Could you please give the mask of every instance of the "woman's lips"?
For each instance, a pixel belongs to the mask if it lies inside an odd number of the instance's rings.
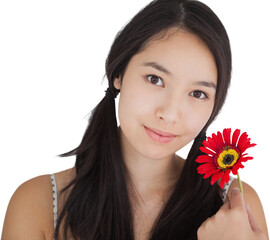
[[[161,131],[154,129],[152,129],[145,127],[145,129],[149,137],[153,140],[157,142],[163,143],[167,143],[172,141],[176,136],[170,133],[161,132]]]

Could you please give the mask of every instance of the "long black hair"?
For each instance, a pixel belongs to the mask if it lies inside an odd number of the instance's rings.
[[[109,87],[117,94],[118,90],[114,88],[113,82],[115,78],[123,76],[130,60],[133,56],[142,50],[151,39],[163,36],[169,28],[175,27],[189,31],[202,39],[211,52],[215,60],[218,71],[218,80],[214,108],[209,120],[206,125],[195,139],[187,158],[181,175],[177,181],[170,197],[153,225],[150,235],[150,240],[167,239],[197,239],[197,229],[206,219],[216,213],[222,204],[219,187],[215,184],[210,186],[209,180],[203,179],[201,175],[197,174],[195,158],[201,153],[199,147],[205,137],[205,131],[218,114],[225,100],[231,77],[231,53],[229,40],[224,26],[212,10],[201,2],[192,0],[155,0],[139,12],[117,35],[113,43],[106,61],[106,73]],[[60,225],[63,224],[65,240],[70,235],[75,239],[100,240],[134,240],[133,225],[133,219],[128,191],[128,176],[123,159],[116,118],[114,98],[105,96],[92,112],[87,129],[79,146],[73,150],[60,156],[64,157],[76,154],[76,174],[74,178],[62,192],[70,191],[57,222],[55,233],[55,239],[59,236]]]

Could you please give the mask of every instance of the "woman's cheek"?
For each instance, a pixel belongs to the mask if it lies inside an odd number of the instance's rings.
[[[203,107],[195,108],[191,109],[189,114],[188,115],[187,123],[186,123],[188,128],[193,130],[194,132],[198,133],[201,131],[208,121],[211,115],[212,111],[212,107],[210,106],[205,106]]]

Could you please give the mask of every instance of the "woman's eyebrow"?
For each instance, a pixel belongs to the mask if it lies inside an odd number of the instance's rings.
[[[197,81],[193,83],[193,85],[202,86],[206,87],[213,88],[216,90],[217,87],[215,83],[214,82],[202,81]]]
[[[166,68],[159,64],[155,62],[146,62],[141,66],[149,66],[154,68],[162,72],[163,72],[168,75],[172,75],[173,74],[166,69]]]

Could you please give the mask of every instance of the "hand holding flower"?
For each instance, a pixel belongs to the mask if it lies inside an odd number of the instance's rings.
[[[233,189],[231,194],[230,201],[226,202],[215,215],[205,221],[200,227],[197,234],[199,240],[226,240],[230,239],[245,240],[267,240],[267,236],[259,227],[254,219],[250,210],[246,205],[244,201],[243,197],[240,193],[239,189]]]
[[[246,185],[247,194],[245,200],[251,204],[256,211],[253,215],[256,216],[257,222],[256,221],[248,206],[246,206],[243,196],[239,191],[243,192],[243,187],[238,172],[239,168],[244,168],[243,162],[253,159],[253,157],[249,156],[245,152],[248,148],[256,146],[256,144],[250,142],[250,139],[245,131],[240,136],[240,130],[236,129],[231,135],[231,128],[225,128],[222,133],[218,132],[205,140],[204,140],[200,149],[204,154],[199,156],[196,160],[200,164],[197,169],[199,174],[203,174],[205,178],[211,177],[211,184],[213,184],[220,179],[220,187],[223,188],[225,184],[231,179],[229,175],[232,171],[233,174],[238,176],[238,185],[240,190],[232,190],[230,200],[224,203],[224,204],[215,215],[205,221],[200,227],[197,234],[199,240],[226,240],[230,239],[245,240],[267,240],[267,228],[263,214],[263,210],[258,197],[254,190]]]

